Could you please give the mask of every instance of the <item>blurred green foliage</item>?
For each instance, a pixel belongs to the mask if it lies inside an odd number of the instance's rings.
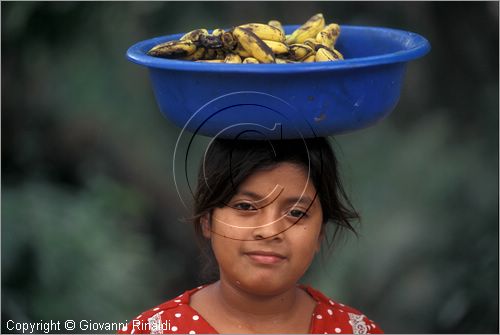
[[[315,12],[323,12],[328,20],[343,24],[384,26],[414,31],[428,38],[433,48],[429,55],[409,65],[399,105],[390,117],[374,127],[331,140],[338,153],[347,188],[362,217],[359,238],[350,237],[329,257],[317,259],[304,280],[327,294],[365,312],[388,332],[411,333],[498,333],[498,2],[457,3],[443,2],[124,2],[2,2],[2,219],[1,234],[2,288],[2,333],[7,321],[66,320],[123,321],[200,283],[198,274],[197,249],[186,219],[190,214],[177,197],[172,172],[172,155],[179,131],[159,114],[146,70],[126,61],[124,53],[131,44],[150,37],[186,31],[196,27],[227,27],[252,21],[263,22],[275,17],[285,24],[302,23]]]

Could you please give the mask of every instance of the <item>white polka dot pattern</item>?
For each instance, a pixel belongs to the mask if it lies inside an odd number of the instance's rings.
[[[216,329],[212,326],[193,308],[189,304],[191,295],[205,286],[200,286],[199,288],[187,291],[173,299],[155,307],[150,310],[139,315],[126,326],[124,326],[118,333],[127,333],[132,334],[136,333],[165,334],[199,334],[216,333]],[[308,287],[302,286],[303,289],[312,296],[317,303],[312,314],[312,321],[310,329],[310,333],[322,334],[331,334],[352,333],[356,334],[377,333],[382,333],[382,330],[371,320],[358,311],[348,306],[336,302],[326,297],[320,292]],[[133,329],[138,320],[140,324],[150,327]]]

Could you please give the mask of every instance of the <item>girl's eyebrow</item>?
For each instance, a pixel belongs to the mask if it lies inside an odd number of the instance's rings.
[[[244,190],[242,191],[238,191],[236,195],[240,195],[247,196],[255,200],[263,199],[264,198],[256,193],[250,191]]]
[[[299,197],[294,196],[284,199],[285,204],[298,204],[309,205],[313,202],[312,198],[306,195],[301,195],[303,196],[297,196]],[[238,191],[236,195],[245,196],[251,197],[253,201],[259,202],[263,201],[271,197],[275,192],[271,192],[271,193],[265,196],[263,196],[257,193],[247,190]],[[273,202],[280,196],[281,192],[277,195],[279,196],[272,197],[271,203]]]
[[[291,197],[286,199],[285,201],[286,203],[295,204],[301,204],[309,206],[313,201],[313,199],[306,195],[303,195],[299,197]]]
[[[276,185],[275,187],[270,193],[265,196],[263,196],[257,193],[248,190],[244,190],[237,192],[236,196],[240,195],[241,196],[246,196],[250,197],[257,205],[260,203],[264,202],[268,203],[262,206],[266,206],[271,203],[275,201],[279,196],[283,190],[283,188],[277,193],[275,189],[279,187],[279,185]],[[277,194],[278,195],[273,196],[276,192]]]

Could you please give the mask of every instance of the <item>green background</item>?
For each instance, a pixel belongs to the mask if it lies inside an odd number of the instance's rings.
[[[498,333],[498,46],[498,2],[455,3],[451,2],[284,2],[111,2],[107,3],[87,2],[2,2],[2,223],[1,227],[2,333],[9,318],[18,322],[61,320],[123,321],[200,283],[197,248],[189,225],[183,220],[191,214],[182,205],[175,191],[172,169],[172,156],[179,129],[163,118],[156,105],[146,69],[125,60],[126,49],[140,40],[202,27],[213,28],[278,19],[284,24],[299,24],[321,11],[328,21],[343,24],[384,26],[417,32],[429,39],[433,49],[427,56],[409,64],[399,103],[392,115],[374,127],[333,138],[347,190],[362,217],[359,239],[351,236],[337,246],[333,254],[316,260],[304,280],[333,298],[363,311],[387,332],[414,333]]]

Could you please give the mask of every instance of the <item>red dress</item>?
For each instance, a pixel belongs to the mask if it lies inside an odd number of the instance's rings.
[[[217,331],[194,309],[189,304],[191,295],[207,285],[203,285],[191,290],[185,292],[174,299],[168,301],[161,304],[156,307],[144,312],[122,328],[119,334],[217,334]],[[298,285],[303,289],[310,294],[317,304],[311,317],[311,321],[309,333],[318,334],[360,334],[383,333],[379,326],[358,311],[352,308],[331,300],[320,292],[308,286],[302,285]]]

